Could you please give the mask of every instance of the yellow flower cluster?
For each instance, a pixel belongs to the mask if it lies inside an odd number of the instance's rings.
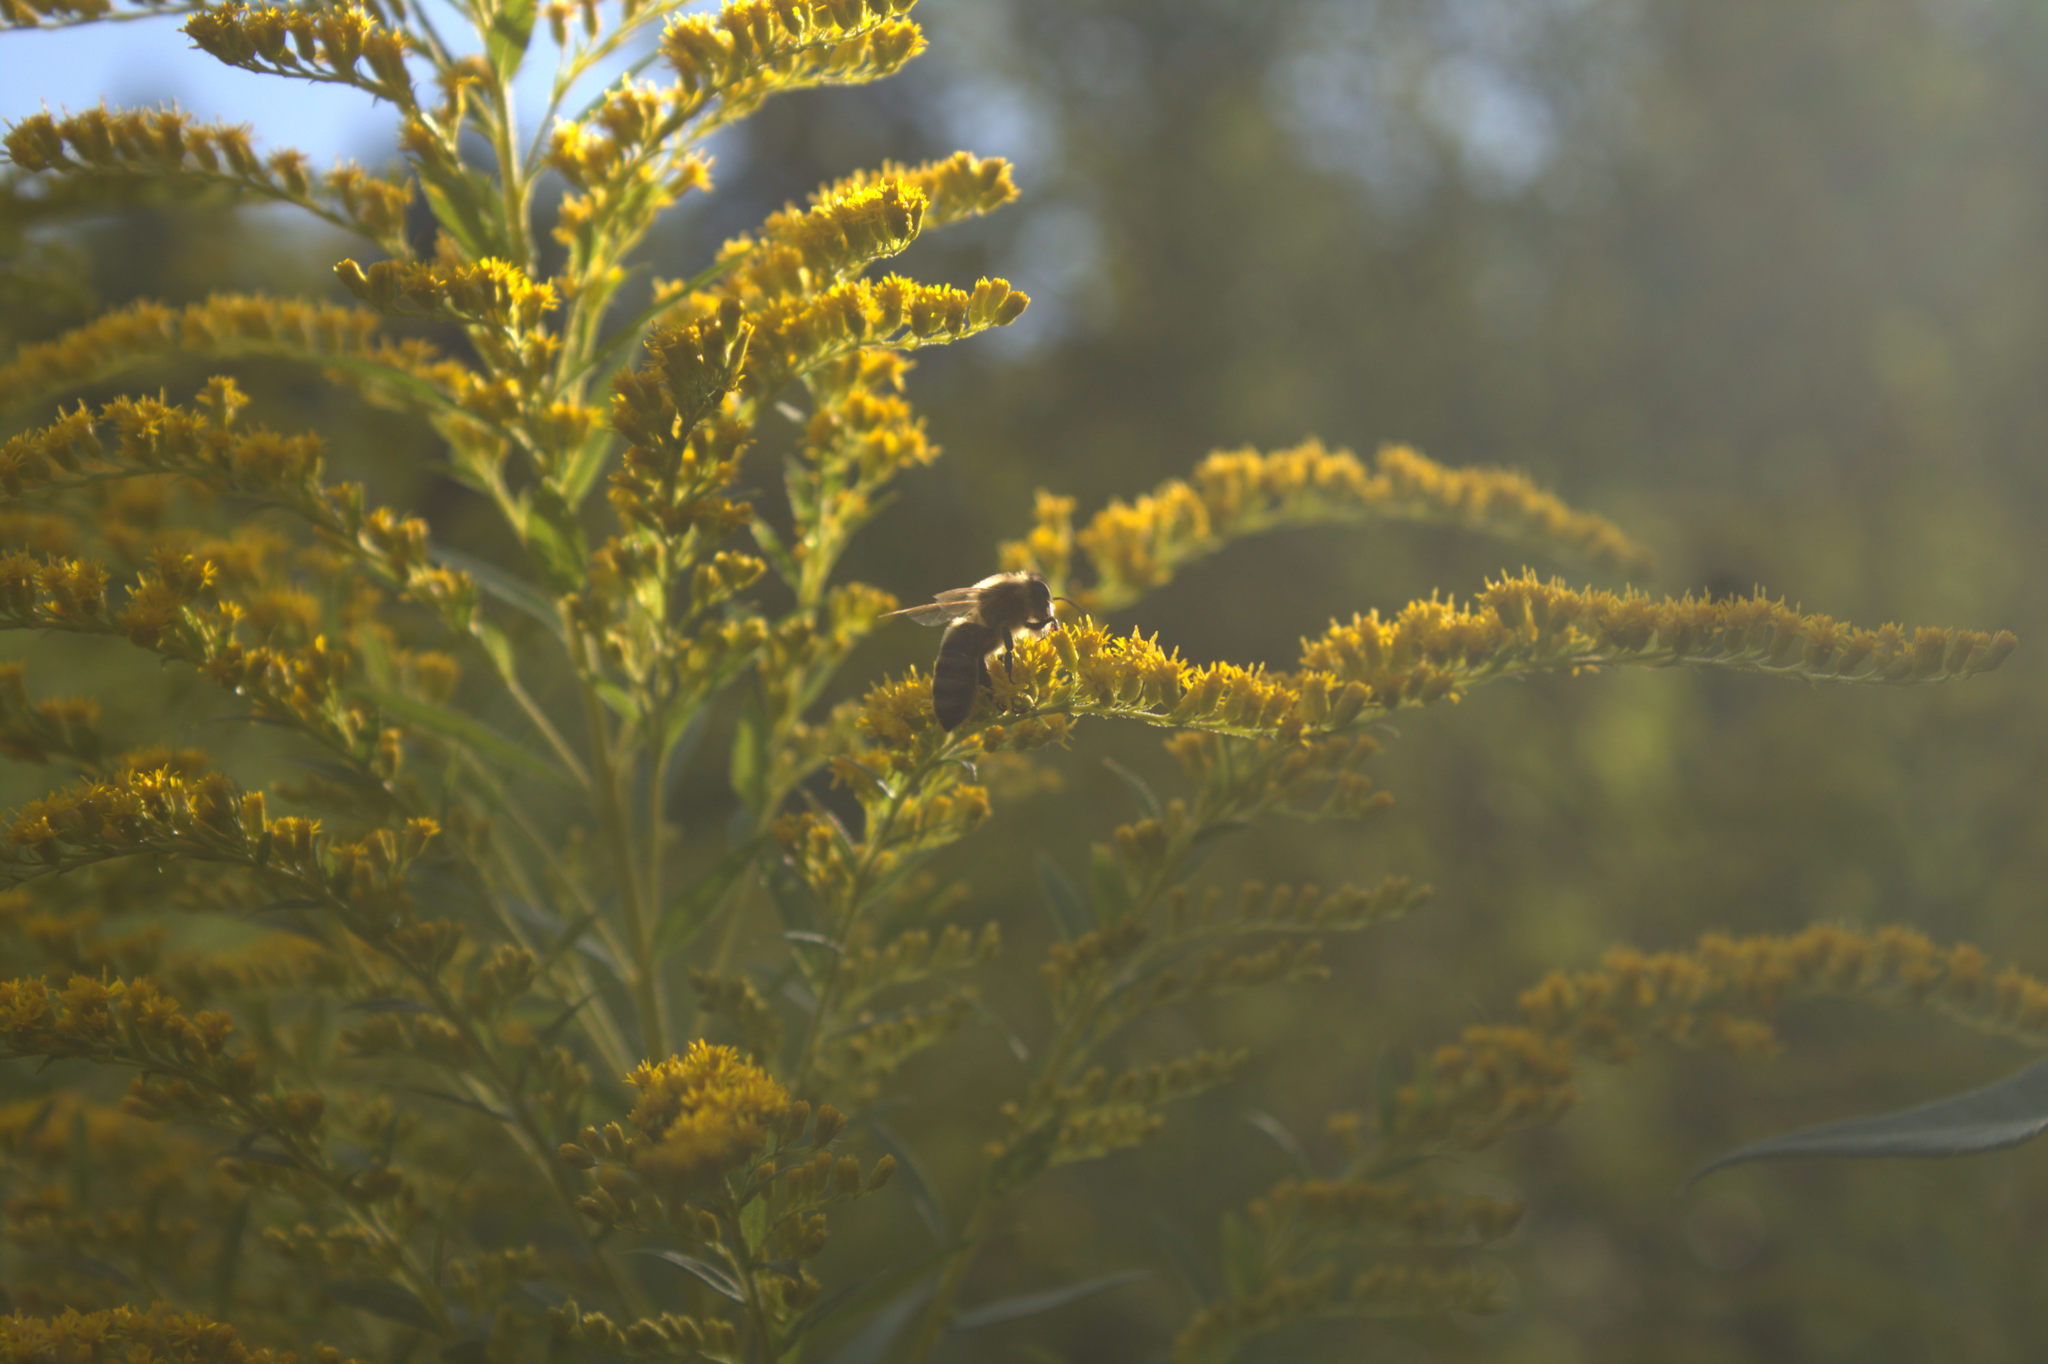
[[[764,1149],[791,1109],[791,1099],[784,1087],[733,1048],[698,1041],[692,1043],[685,1054],[657,1063],[643,1062],[625,1078],[640,1093],[629,1119],[649,1140],[635,1152],[633,1163],[642,1173],[690,1184],[734,1170]]]
[[[409,42],[404,35],[383,26],[364,7],[346,4],[320,8],[253,6],[236,0],[201,7],[183,26],[195,45],[226,64],[251,71],[354,86],[409,110],[415,104],[414,89],[404,62]]]
[[[1473,1240],[1492,1241],[1508,1234],[1521,1219],[1521,1204],[1480,1196],[1453,1198],[1442,1193],[1424,1192],[1408,1182],[1365,1179],[1291,1179],[1282,1181],[1246,1207],[1251,1223],[1269,1237],[1303,1226],[1349,1232],[1372,1226],[1396,1228],[1411,1241],[1424,1244],[1454,1244]]]
[[[902,253],[920,232],[927,204],[923,189],[886,179],[819,200],[807,211],[790,206],[766,218],[757,237],[742,236],[729,241],[719,253],[724,273],[714,287],[721,297],[735,299],[752,312],[783,298],[818,293],[854,275],[873,262]]]
[[[584,1312],[573,1302],[547,1309],[552,1337],[563,1344],[593,1346],[612,1356],[671,1359],[686,1351],[708,1358],[730,1357],[740,1348],[738,1328],[715,1317],[695,1317],[666,1312],[653,1316],[635,1318],[621,1325],[602,1312]]]
[[[53,989],[41,976],[0,981],[0,1056],[15,1058],[86,1057],[168,1077],[154,1082],[138,1081],[125,1106],[140,1117],[163,1118],[177,1113],[210,1117],[229,1103],[253,1101],[258,1083],[256,1060],[250,1053],[230,1054],[225,1049],[234,1025],[224,1013],[206,1010],[189,1017],[149,978],[105,981],[74,975],[62,990]]]
[[[432,262],[380,261],[365,268],[348,258],[335,265],[336,278],[357,298],[388,315],[420,317],[461,324],[474,342],[501,393],[521,407],[530,407],[561,345],[560,337],[545,328],[548,317],[560,304],[554,285],[533,280],[519,266],[491,257],[473,263],[450,257]],[[550,444],[571,444],[596,423],[569,410],[555,413],[551,421],[567,429],[552,434]],[[511,414],[501,401],[489,413],[502,420]]]
[[[1612,949],[1594,972],[1554,973],[1520,997],[1526,1025],[1472,1027],[1456,1043],[1441,1048],[1414,1081],[1399,1088],[1386,1138],[1401,1146],[1485,1145],[1515,1127],[1552,1119],[1577,1101],[1571,1079],[1580,1057],[1626,1062],[1653,1036],[1689,1045],[1712,1045],[1740,1055],[1770,1054],[1777,1044],[1767,1017],[1789,998],[1841,998],[1931,1008],[1986,1031],[2048,1042],[2048,985],[2010,966],[1995,973],[1982,951],[1966,943],[1945,949],[1911,929],[1888,928],[1869,933],[1823,924],[1792,935],[1737,938],[1709,934],[1691,951],[1648,954],[1627,948]]]
[[[376,262],[366,270],[350,259],[335,266],[338,279],[358,297],[385,313],[413,315],[474,325],[520,338],[538,331],[559,302],[552,284],[532,280],[520,268],[502,260],[487,258],[478,262]],[[544,367],[544,363],[527,366],[536,374]]]
[[[1624,664],[1659,666],[1684,662],[1822,680],[1907,684],[1952,680],[1996,669],[2018,644],[2013,634],[1931,628],[1858,628],[1763,597],[1656,599],[1635,591],[1576,590],[1526,573],[1489,584],[1466,611],[1437,600],[1413,603],[1390,621],[1371,613],[1337,625],[1304,648],[1303,663],[1345,681],[1365,682],[1380,706],[1443,695],[1466,683],[1507,672]]]
[[[1453,525],[1583,557],[1625,573],[1647,570],[1649,554],[1604,518],[1574,510],[1521,474],[1504,469],[1448,469],[1405,447],[1383,447],[1370,470],[1349,450],[1332,451],[1315,440],[1264,455],[1252,450],[1217,452],[1200,463],[1189,480],[1171,480],[1132,502],[1112,502],[1078,532],[1073,527],[1074,500],[1040,492],[1036,527],[1025,540],[1002,546],[1003,567],[1038,571],[1088,610],[1118,610],[1168,581],[1186,564],[1216,552],[1235,539],[1285,526],[1401,520]],[[1087,563],[1093,582],[1070,586],[1078,551]]]
[[[159,1304],[145,1311],[123,1306],[90,1313],[68,1310],[47,1319],[16,1315],[0,1317],[0,1360],[59,1364],[223,1364],[296,1364],[298,1357],[291,1352],[245,1346],[231,1326],[194,1314],[180,1314],[167,1304]],[[313,1364],[361,1364],[326,1346],[315,1347],[308,1354]]]
[[[1612,665],[1694,664],[1826,680],[1902,684],[1952,680],[1996,669],[2017,645],[2010,632],[1854,627],[1766,599],[1652,598],[1640,593],[1574,589],[1526,573],[1489,584],[1468,608],[1435,598],[1414,602],[1388,619],[1373,611],[1336,624],[1304,645],[1301,670],[1284,674],[1226,664],[1191,665],[1137,632],[1120,637],[1085,619],[1017,647],[1015,678],[995,677],[992,721],[1056,714],[1130,719],[1161,726],[1294,742],[1305,735],[1349,730],[1398,708],[1455,699],[1469,686],[1504,676]],[[907,770],[930,754],[973,735],[977,720],[948,736],[932,720],[928,690],[913,677],[875,687],[864,700],[856,729],[874,747],[854,755],[869,767]]]
[[[321,529],[349,536],[350,509],[361,524],[360,492],[331,493],[319,485],[321,440],[313,435],[286,437],[260,429],[238,432],[232,421],[245,400],[231,379],[214,378],[200,397],[196,413],[158,399],[121,397],[102,405],[97,412],[81,404],[49,425],[10,437],[0,445],[0,489],[15,497],[114,477],[166,473],[182,473],[218,490],[286,503]]]
[[[0,0],[0,27],[34,28],[42,26],[70,26],[115,16],[114,0]],[[137,16],[163,12],[178,7],[178,0],[133,0],[135,7],[130,13]]]
[[[274,355],[330,366],[381,397],[408,403],[421,379],[451,394],[460,391],[465,369],[440,357],[425,342],[385,343],[375,335],[379,322],[374,314],[354,309],[245,295],[215,295],[200,303],[176,307],[145,300],[109,312],[51,341],[22,347],[0,369],[0,410],[83,386],[144,362],[170,357]],[[380,372],[403,378],[403,382],[378,383]]]
[[[660,53],[675,72],[686,94],[700,105],[715,96],[721,105],[713,124],[745,114],[775,93],[808,85],[864,83],[890,75],[920,51],[925,43],[916,25],[901,17],[916,0],[731,0],[715,14],[679,16],[665,28]]]
[[[850,280],[814,296],[778,302],[765,309],[755,321],[754,346],[742,374],[739,392],[751,402],[766,401],[786,384],[866,347],[910,348],[950,343],[1015,321],[1028,307],[1029,297],[1001,279],[981,279],[971,290],[924,284],[894,274],[877,281]]]
[[[222,773],[184,776],[165,766],[147,770],[115,769],[0,815],[0,884],[30,880],[50,872],[139,855],[166,855],[256,869],[336,913],[355,934],[418,970],[438,971],[460,939],[412,916],[404,873],[440,831],[434,820],[419,816],[346,843],[321,834],[318,822],[296,816],[268,817],[263,792],[242,792]]]
[[[174,109],[111,111],[102,107],[74,115],[34,114],[11,125],[3,140],[9,158],[21,171],[102,175],[167,176],[229,184],[251,193],[298,205],[329,222],[364,235],[395,256],[405,254],[404,213],[412,189],[405,181],[371,175],[348,164],[316,176],[307,169],[303,154],[288,149],[259,158],[245,126],[202,123]]]
[[[957,925],[946,925],[936,936],[924,929],[907,930],[880,947],[873,944],[873,929],[864,923],[853,931],[839,953],[835,970],[842,1006],[856,1010],[881,992],[992,961],[1001,948],[999,925],[990,920],[977,934]]]
[[[818,1091],[857,1109],[869,1108],[880,1095],[884,1081],[913,1057],[953,1037],[975,1014],[975,995],[970,987],[954,987],[951,991],[891,1009],[879,1015],[850,1007],[844,1000],[835,1002],[834,1018],[843,1020],[818,1047],[809,1074]]]
[[[610,499],[624,522],[672,539],[699,529],[712,541],[747,521],[752,508],[717,495],[733,478],[745,446],[745,429],[735,421],[715,417],[738,382],[754,332],[735,301],[729,300],[716,313],[655,332],[646,345],[652,362],[645,368],[622,375],[616,383],[611,414],[611,429],[629,442],[613,475]]]
[[[585,121],[560,123],[552,135],[546,162],[576,188],[561,200],[553,236],[570,249],[565,275],[579,287],[611,285],[611,266],[642,236],[658,214],[687,192],[711,189],[710,161],[696,151],[664,148],[681,123],[676,89],[626,80],[606,92],[595,111]]]
[[[1229,1359],[1244,1341],[1300,1320],[1316,1317],[1386,1318],[1427,1317],[1498,1312],[1506,1305],[1505,1286],[1499,1274],[1471,1267],[1394,1264],[1377,1264],[1357,1274],[1346,1291],[1334,1263],[1303,1275],[1276,1273],[1257,1291],[1224,1299],[1201,1309],[1175,1339],[1172,1356],[1174,1364],[1208,1364]]]
[[[1013,200],[1017,194],[1009,163],[1000,157],[980,158],[962,150],[948,158],[912,166],[886,161],[876,170],[859,172],[822,188],[812,195],[812,204],[822,206],[864,191],[893,183],[921,194],[925,201],[924,226],[936,228],[995,210]]]

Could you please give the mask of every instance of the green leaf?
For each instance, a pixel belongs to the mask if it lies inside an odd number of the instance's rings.
[[[754,541],[780,580],[795,588],[800,574],[796,563],[773,526],[757,515],[750,529],[754,534]]]
[[[1162,807],[1156,796],[1141,776],[1114,759],[1105,757],[1102,761],[1103,766],[1126,783],[1134,792],[1144,813],[1149,818],[1156,821],[1163,819]]]
[[[892,1352],[897,1340],[930,1299],[935,1283],[929,1277],[910,1280],[898,1295],[875,1308],[866,1325],[849,1338],[827,1359],[826,1364],[882,1364],[896,1357]]]
[[[629,692],[616,684],[601,679],[592,683],[592,688],[609,710],[625,721],[634,722],[639,718],[640,707]]]
[[[1055,1289],[1003,1299],[961,1312],[952,1320],[951,1329],[957,1332],[972,1331],[1045,1313],[1148,1277],[1148,1271],[1130,1270],[1080,1281]]]
[[[72,1271],[111,1281],[132,1292],[141,1292],[141,1285],[126,1272],[108,1261],[73,1250],[61,1251],[56,1258],[58,1263]]]
[[[657,1248],[640,1248],[630,1253],[657,1259],[683,1269],[723,1296],[735,1302],[745,1302],[745,1296],[739,1284],[725,1271],[700,1259],[673,1250]]]
[[[1077,890],[1049,855],[1041,850],[1036,857],[1041,890],[1056,928],[1063,940],[1071,942],[1091,928],[1091,917]]]
[[[510,640],[503,630],[486,620],[474,617],[470,624],[470,632],[490,660],[496,672],[508,682],[516,680],[516,660]]]
[[[662,911],[653,935],[652,946],[657,961],[669,953],[685,946],[717,912],[732,889],[752,865],[769,838],[765,835],[753,839],[728,853],[687,891]]]
[[[1202,864],[1216,849],[1226,835],[1253,827],[1253,821],[1242,819],[1228,819],[1205,824],[1197,829],[1190,840],[1188,851],[1179,869],[1183,878]]]
[[[434,547],[430,556],[439,563],[467,574],[486,594],[540,622],[559,640],[566,641],[567,635],[555,600],[536,586],[498,566],[476,556],[446,547]]]
[[[789,1327],[783,1338],[792,1345],[838,1310],[852,1303],[875,1283],[876,1275],[867,1275],[841,1286],[815,1303]]]
[[[813,931],[821,920],[814,893],[785,856],[767,861],[764,870],[764,879],[784,925],[800,931]]]
[[[1014,1058],[1021,1064],[1029,1065],[1030,1053],[1027,1042],[977,993],[969,993],[964,996],[978,1015],[1001,1036]]]
[[[1288,1128],[1272,1115],[1259,1110],[1252,1110],[1246,1114],[1247,1121],[1274,1142],[1289,1159],[1299,1173],[1306,1177],[1312,1177],[1315,1173],[1306,1151]]]
[[[1216,1299],[1217,1289],[1212,1276],[1197,1255],[1189,1238],[1163,1215],[1155,1214],[1151,1219],[1162,1249],[1197,1303],[1208,1304]]]
[[[390,1012],[435,1013],[433,1006],[420,1001],[393,996],[389,997],[373,997],[351,1002],[343,1006],[343,1012]]]
[[[458,178],[452,186],[437,184],[434,179],[421,175],[420,180],[422,191],[439,225],[450,234],[470,259],[479,260],[494,254],[490,247],[491,236],[479,211],[473,188],[465,178]]]
[[[1808,1128],[1739,1148],[1705,1165],[1692,1176],[1689,1184],[1720,1168],[1747,1161],[1783,1157],[1946,1157],[1975,1154],[2016,1146],[2048,1131],[2048,1061],[2041,1061],[1991,1085],[1909,1109]]]
[[[898,1177],[894,1182],[907,1190],[913,1206],[931,1234],[935,1244],[943,1247],[951,1244],[950,1220],[921,1163],[913,1152],[888,1125],[877,1118],[870,1119],[868,1124],[879,1145],[898,1162]]]
[[[748,1200],[740,1210],[739,1225],[745,1247],[750,1251],[757,1250],[764,1244],[769,1225],[767,1201],[764,1197],[756,1196]]]
[[[220,1251],[215,1263],[212,1279],[213,1316],[217,1319],[225,1319],[230,1311],[240,1267],[253,1198],[247,1195],[239,1200],[222,1225],[220,1235]]]
[[[578,945],[579,938],[596,922],[597,916],[595,910],[583,910],[561,928],[555,939],[540,957],[538,973],[544,975],[567,950]]]
[[[424,700],[393,691],[363,687],[348,688],[350,695],[455,741],[482,758],[503,768],[530,776],[544,778],[575,790],[579,783],[550,760],[518,744],[472,716]]]
[[[1225,1211],[1220,1220],[1219,1229],[1225,1281],[1232,1296],[1248,1296],[1260,1287],[1264,1278],[1262,1262],[1254,1235],[1241,1218],[1231,1211]]]
[[[677,298],[670,296],[649,303],[607,336],[585,364],[571,371],[567,378],[571,381],[591,376],[591,387],[600,387],[622,366],[634,346],[644,338],[645,329],[664,313],[677,307]]]
[[[416,1295],[401,1286],[383,1280],[367,1279],[347,1279],[328,1282],[325,1287],[326,1294],[336,1301],[394,1322],[427,1332],[438,1332],[439,1328],[434,1317]]]
[[[657,742],[658,752],[664,755],[671,770],[687,768],[705,731],[707,711],[701,702],[685,706],[672,706],[662,720]]]
[[[492,67],[502,82],[509,83],[522,65],[529,43],[537,9],[536,0],[500,0],[491,18],[486,36],[486,47]]]
[[[1125,875],[1117,863],[1112,849],[1107,844],[1093,844],[1091,848],[1090,872],[1096,923],[1112,924],[1120,923],[1133,908],[1133,899]]]
[[[397,1092],[403,1092],[471,1109],[504,1123],[511,1124],[516,1121],[512,1115],[493,1108],[475,1099],[442,1090],[422,1086],[394,1085],[392,1089]]]
[[[759,690],[747,691],[741,705],[730,760],[730,780],[732,789],[744,808],[752,815],[762,815],[769,762],[767,752],[768,728]]]
[[[525,525],[526,543],[553,585],[563,591],[573,590],[580,582],[589,558],[587,539],[574,510],[560,493],[548,483],[534,485],[527,496]]]

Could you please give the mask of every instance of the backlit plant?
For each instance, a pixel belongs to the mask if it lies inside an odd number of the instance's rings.
[[[896,482],[939,455],[905,396],[912,352],[1015,322],[1028,300],[1000,278],[955,288],[882,272],[919,234],[997,209],[1017,193],[1005,163],[966,154],[830,183],[627,308],[628,262],[667,209],[712,187],[704,139],[782,93],[886,77],[922,48],[908,0],[737,0],[708,15],[635,0],[464,5],[466,45],[399,0],[321,7],[0,0],[14,28],[179,11],[193,43],[232,67],[358,88],[397,111],[401,165],[327,170],[169,109],[35,115],[7,130],[7,201],[55,212],[146,181],[290,204],[362,239],[329,301],[243,296],[122,307],[0,363],[0,624],[27,637],[88,636],[200,675],[313,775],[265,790],[204,752],[119,729],[32,664],[0,668],[0,753],[46,772],[45,794],[6,814],[0,853],[0,1178],[6,1202],[0,1358],[236,1360],[267,1357],[821,1359],[850,1342],[874,1358],[929,1359],[955,1328],[1010,1319],[1034,1304],[963,1302],[974,1260],[1044,1173],[1148,1142],[1180,1100],[1228,1082],[1249,1058],[1233,1048],[1118,1070],[1118,1037],[1144,1015],[1325,974],[1318,945],[1413,909],[1418,886],[1204,885],[1196,866],[1217,841],[1275,817],[1353,821],[1386,804],[1367,776],[1376,720],[1518,674],[1675,663],[1899,685],[1997,668],[2011,635],[1849,626],[1772,601],[1582,590],[1530,573],[1329,625],[1287,670],[1188,660],[1147,632],[1100,623],[1239,537],[1313,523],[1439,522],[1626,576],[1649,561],[1626,534],[1507,471],[1446,469],[1409,450],[1229,452],[1076,528],[1074,500],[1041,492],[1028,534],[990,558],[1044,574],[1077,608],[1062,630],[1026,644],[965,726],[939,730],[920,672],[849,688],[847,657],[897,600],[839,567]],[[1458,1193],[1434,1161],[1562,1112],[1583,1059],[1624,1060],[1649,1036],[1759,1053],[1782,999],[1847,994],[1935,1006],[1996,1031],[2048,1034],[2048,988],[1908,934],[1818,930],[1652,957],[1625,952],[1530,990],[1518,1024],[1472,1028],[1381,1094],[1379,1112],[1330,1120],[1341,1161],[1324,1177],[1287,1180],[1223,1226],[1224,1287],[1184,1323],[1175,1357],[1208,1361],[1297,1318],[1483,1312],[1501,1299],[1498,1267],[1473,1253],[1514,1227],[1512,1202]],[[1094,845],[1087,891],[1048,881],[1061,935],[1041,962],[1005,959],[996,923],[932,867],[1044,748],[1089,745],[1093,719],[1159,727],[1186,780]],[[1046,1006],[1016,1093],[984,1118],[982,1172],[958,1226],[859,1275],[819,1260],[836,1225],[905,1190],[879,1122],[914,1057],[982,1024],[978,976],[1036,971]],[[224,373],[185,393],[78,401],[75,392],[165,359],[297,361],[432,428],[450,474],[488,501],[518,552],[493,561],[448,547],[424,519],[326,476],[319,435],[254,423],[248,393]],[[509,92],[541,28],[559,55],[542,134],[523,147]],[[678,768],[724,765],[733,797],[723,832],[675,826]],[[768,506],[741,469],[775,426],[791,453]],[[571,89],[645,52],[578,110]]]

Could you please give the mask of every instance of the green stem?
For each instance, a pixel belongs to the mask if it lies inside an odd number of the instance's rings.
[[[660,1059],[670,1051],[665,1005],[653,956],[653,919],[645,904],[639,858],[634,848],[622,792],[623,774],[618,754],[614,750],[603,703],[587,680],[581,685],[593,756],[592,791],[598,820],[618,870],[630,959],[623,963],[638,1017],[644,1056]]]

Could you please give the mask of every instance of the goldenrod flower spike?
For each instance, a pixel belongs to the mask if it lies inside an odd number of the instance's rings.
[[[219,294],[180,308],[144,300],[109,312],[50,341],[23,346],[0,369],[0,411],[49,398],[148,362],[168,357],[274,355],[328,367],[392,405],[419,406],[421,390],[438,395],[445,408],[471,408],[469,371],[418,341],[395,343],[380,338],[378,317],[358,309],[255,296]]]
[[[826,205],[861,192],[894,183],[919,192],[925,201],[924,227],[937,228],[995,210],[1013,200],[1017,194],[1009,162],[999,157],[982,158],[963,151],[948,158],[912,166],[886,161],[876,170],[860,172],[818,190],[811,197],[814,205]]]
[[[687,97],[700,108],[716,100],[717,108],[699,119],[706,130],[752,111],[773,94],[821,84],[864,83],[890,75],[924,48],[924,39],[916,26],[904,17],[916,0],[730,0],[715,14],[678,16],[665,28],[660,49]]]
[[[248,1347],[229,1325],[195,1314],[177,1313],[169,1304],[158,1304],[145,1311],[124,1306],[89,1312],[69,1308],[48,1317],[13,1315],[0,1317],[0,1358],[66,1360],[86,1364],[114,1364],[118,1361],[159,1360],[167,1364],[300,1364],[301,1356],[291,1351]],[[306,1364],[362,1364],[330,1347],[313,1345],[305,1354]]]
[[[0,30],[11,28],[67,27],[106,20],[138,18],[153,14],[181,12],[194,6],[196,0],[132,0],[132,8],[117,8],[115,0],[0,0]]]
[[[344,4],[322,7],[259,6],[230,0],[202,7],[183,27],[195,45],[228,65],[255,72],[353,86],[408,110],[415,107],[414,87],[405,65],[409,39],[380,23],[366,7]]]
[[[174,109],[130,111],[101,108],[74,115],[34,114],[10,126],[3,142],[9,159],[23,171],[94,177],[150,177],[229,186],[244,192],[297,205],[328,222],[368,238],[391,255],[405,255],[404,212],[412,190],[407,181],[374,176],[346,163],[318,176],[307,169],[304,154],[287,149],[258,156],[246,126],[202,123]]]
[[[1074,501],[1040,492],[1031,536],[1001,547],[1004,568],[1036,568],[1090,611],[1112,611],[1129,605],[1145,592],[1164,585],[1183,565],[1218,551],[1235,539],[1291,525],[1358,524],[1387,520],[1444,524],[1527,543],[1586,559],[1625,574],[1648,571],[1649,553],[1602,517],[1573,510],[1518,472],[1496,469],[1449,469],[1403,446],[1384,447],[1370,470],[1350,451],[1328,449],[1315,440],[1264,455],[1250,450],[1218,452],[1201,461],[1189,480],[1170,480],[1131,502],[1112,502],[1077,532],[1073,526]],[[1094,581],[1068,586],[1079,552]]]

